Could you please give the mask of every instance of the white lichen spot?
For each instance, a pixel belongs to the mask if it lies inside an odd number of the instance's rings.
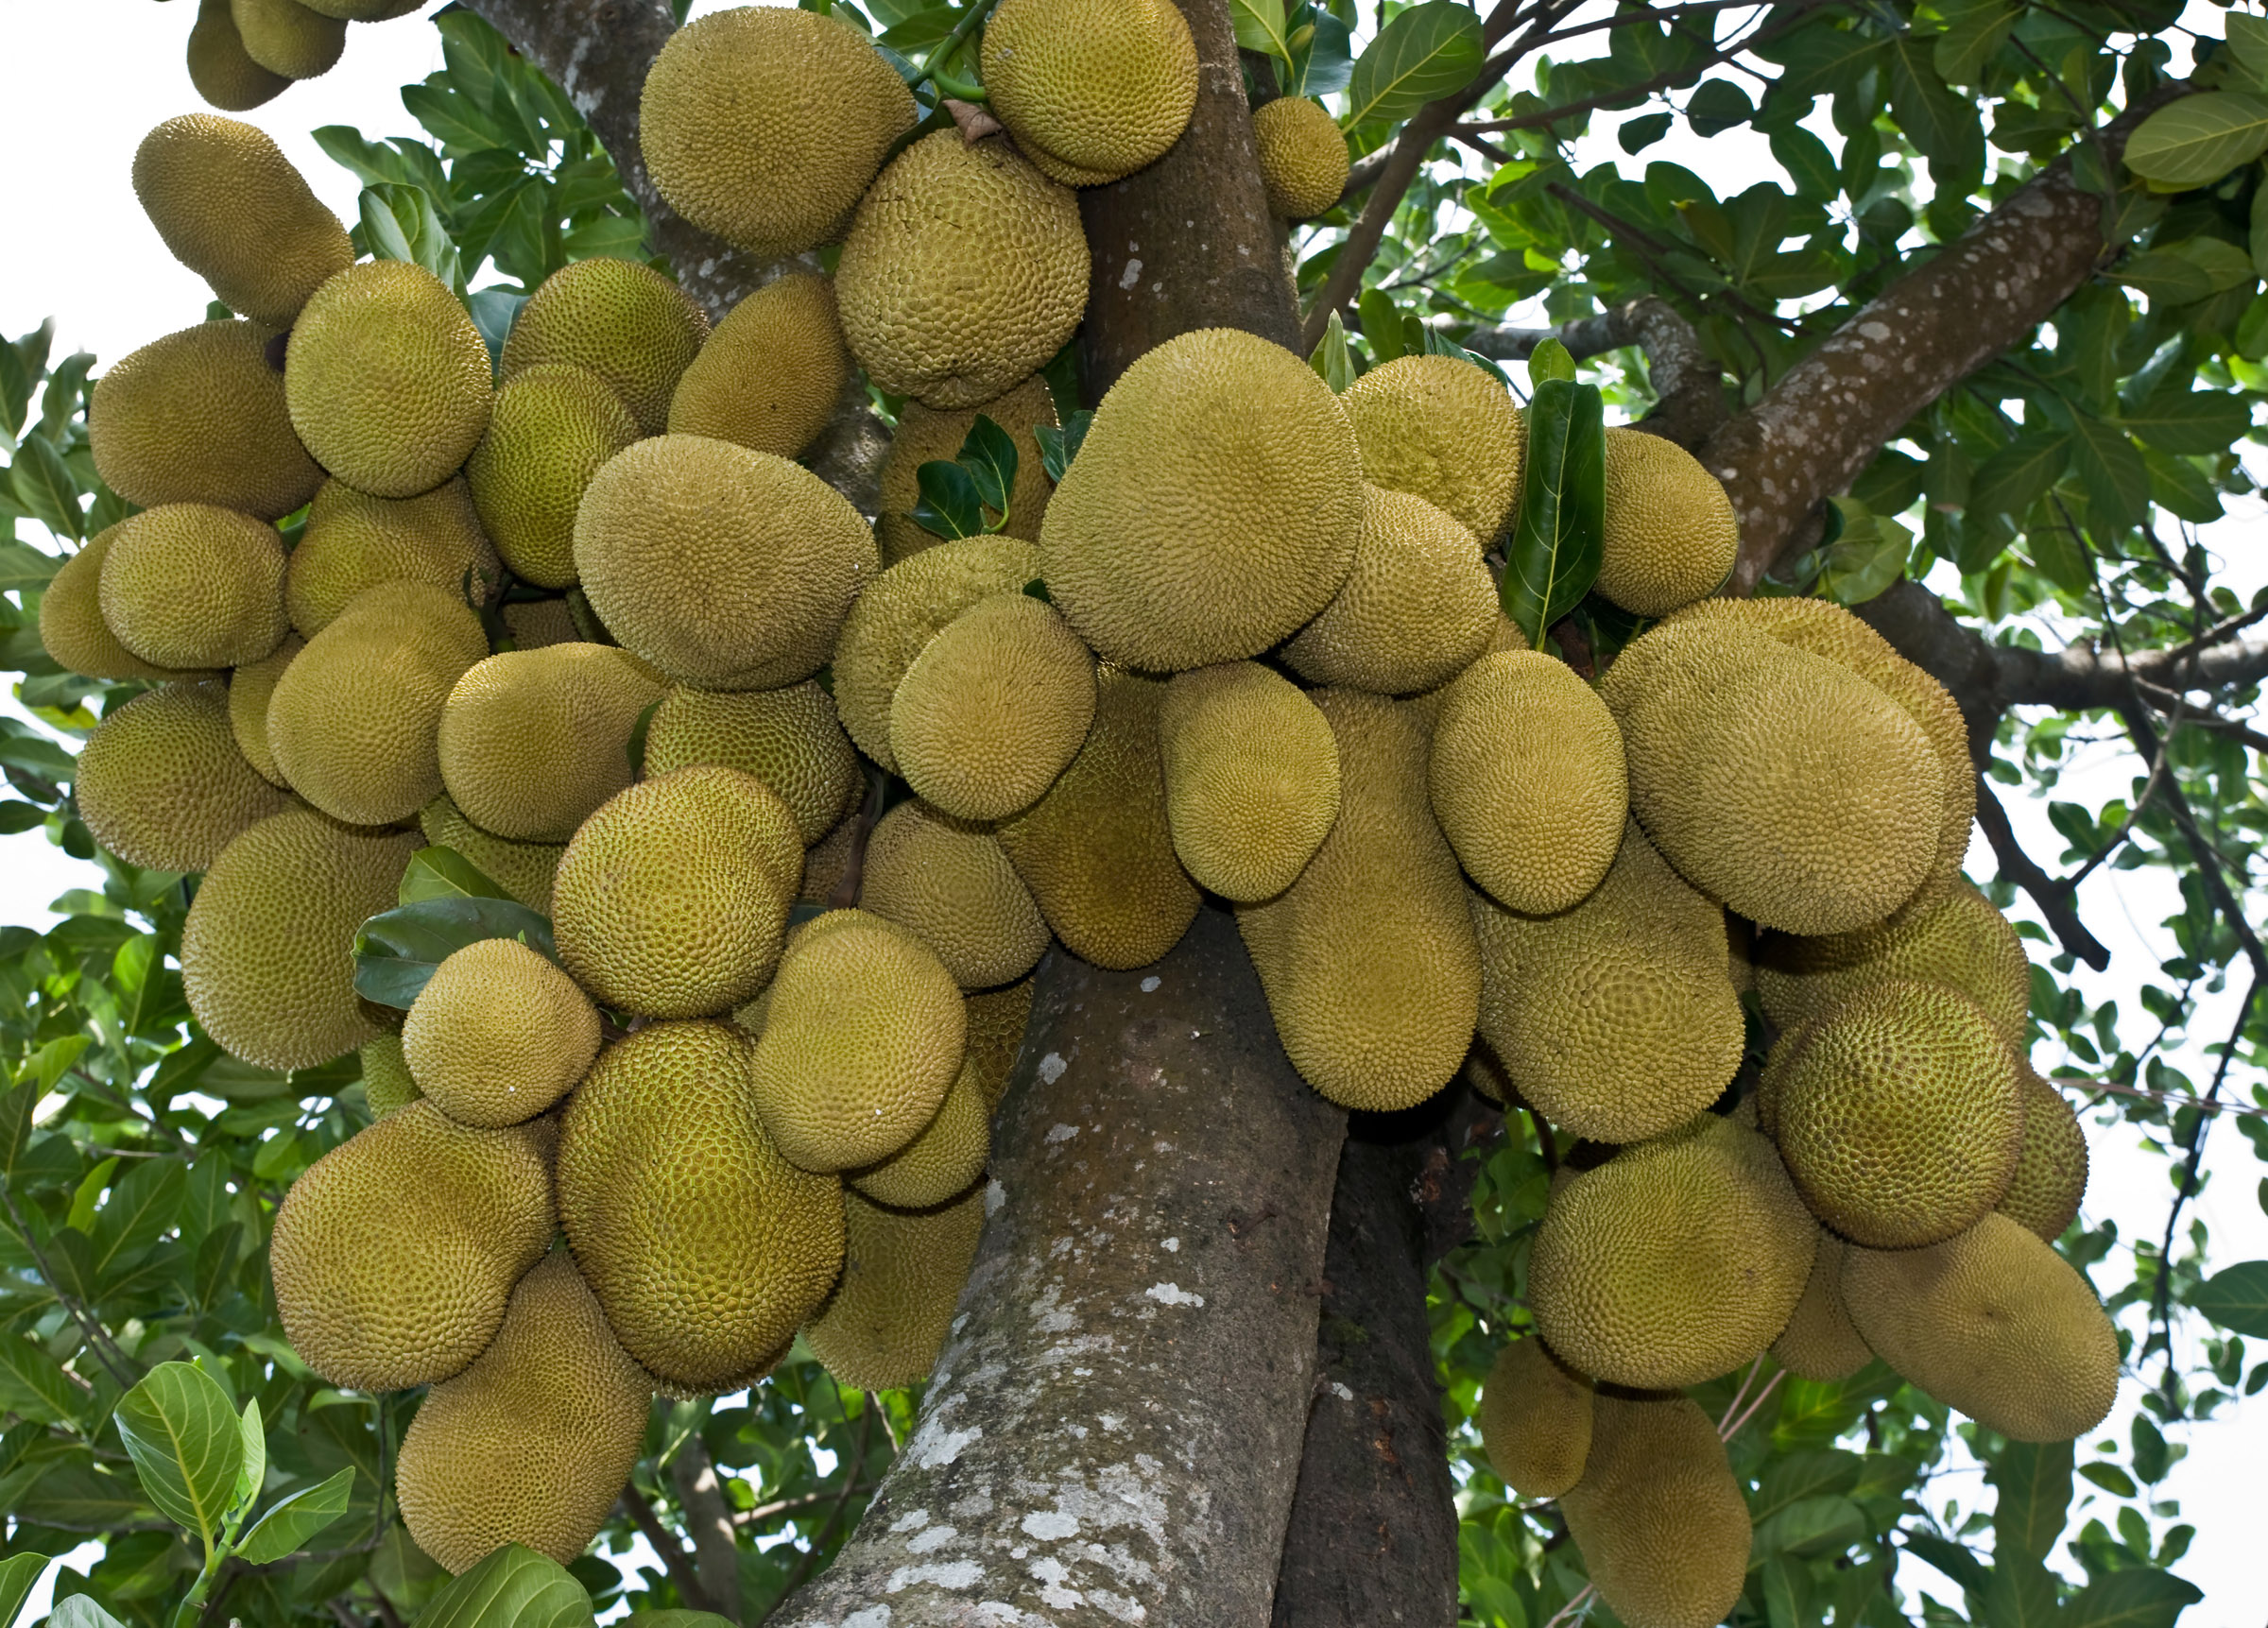
[[[1156,1283],[1144,1292],[1145,1297],[1163,1305],[1202,1308],[1206,1303],[1202,1294],[1181,1290],[1176,1282]]]
[[[1117,1620],[1128,1623],[1141,1623],[1146,1620],[1146,1608],[1139,1602],[1127,1597],[1091,1587],[1087,1592],[1088,1600]]]
[[[860,1609],[845,1619],[840,1628],[889,1628],[892,1616],[890,1608],[885,1604],[877,1604]]]
[[[1006,1204],[1007,1197],[1005,1188],[999,1180],[993,1179],[988,1183],[985,1195],[985,1209],[988,1217],[994,1215]]]
[[[1068,1064],[1059,1053],[1050,1052],[1043,1056],[1036,1069],[1043,1083],[1053,1085],[1067,1071]]]
[[[949,1590],[966,1589],[974,1586],[982,1578],[982,1567],[976,1560],[964,1560],[941,1564],[896,1568],[884,1584],[884,1592],[895,1594],[913,1586],[927,1585]]]
[[[1119,280],[1119,287],[1124,291],[1131,291],[1139,283],[1143,264],[1138,257],[1129,260]]]
[[[935,1468],[954,1463],[966,1448],[983,1436],[983,1427],[972,1426],[963,1430],[952,1430],[945,1424],[945,1416],[961,1398],[954,1397],[925,1421],[908,1446],[907,1452],[919,1468]]]
[[[1151,975],[1143,979],[1140,985],[1141,992],[1147,993],[1155,992],[1161,985],[1161,979],[1156,975]]]
[[[1065,1123],[1056,1123],[1047,1133],[1044,1140],[1051,1144],[1066,1141],[1075,1137],[1080,1132],[1077,1126]]]
[[[1177,1236],[1165,1238],[1161,1242],[1160,1247],[1170,1253],[1177,1253],[1180,1246],[1180,1242]]]
[[[918,1508],[909,1511],[898,1517],[887,1529],[891,1534],[899,1534],[910,1531],[916,1531],[929,1523],[930,1516],[926,1509]]]
[[[1329,1384],[1329,1390],[1343,1401],[1351,1403],[1355,1399],[1354,1393],[1342,1382],[1333,1381]]]
[[[1042,1602],[1050,1606],[1066,1609],[1077,1606],[1084,1602],[1081,1594],[1063,1585],[1068,1576],[1068,1569],[1058,1561],[1044,1558],[1032,1563],[1029,1572],[1040,1585],[1040,1594]]]
[[[1074,1515],[1059,1511],[1037,1511],[1024,1517],[1021,1523],[1021,1529],[1026,1535],[1044,1541],[1058,1541],[1077,1535],[1080,1523]]]
[[[929,1553],[954,1540],[958,1534],[958,1529],[951,1525],[936,1525],[921,1532],[905,1545],[910,1553]]]
[[[984,1622],[1014,1625],[1023,1620],[1023,1613],[1017,1607],[1005,1602],[988,1601],[979,1603],[975,1608],[978,1619]]]
[[[1114,1431],[1125,1428],[1124,1416],[1105,1414],[1098,1415],[1098,1422],[1106,1432]]]
[[[1016,1545],[1007,1551],[1011,1559],[1022,1560],[1027,1557],[1030,1551],[1028,1545]]]

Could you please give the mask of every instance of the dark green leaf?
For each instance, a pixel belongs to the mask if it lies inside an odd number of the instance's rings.
[[[2034,1561],[2044,1560],[2063,1528],[2071,1495],[2073,1453],[2069,1440],[2051,1444],[2009,1443],[1992,1466],[1989,1479],[1999,1493],[1994,1517],[1996,1561],[2003,1569],[2016,1555]]]
[[[1928,159],[1933,177],[1945,181],[1981,172],[1984,160],[1984,135],[1976,102],[1950,89],[1931,60],[1931,45],[1911,33],[1900,33],[1888,41],[1891,111],[1906,139]]]
[[[1996,1556],[1996,1566],[1981,1596],[1981,1620],[1994,1628],[2062,1628],[2062,1614],[2054,1579],[2035,1559]]]
[[[468,944],[490,937],[515,938],[554,961],[558,960],[549,919],[513,900],[460,896],[427,899],[372,917],[364,923],[355,939],[355,988],[366,1000],[407,1009],[442,959]]]
[[[1344,392],[1354,381],[1356,374],[1352,353],[1339,312],[1334,309],[1329,315],[1324,334],[1310,358],[1311,367],[1335,393]]]
[[[85,533],[77,486],[58,449],[42,436],[31,435],[22,442],[9,474],[18,502],[30,516],[58,535],[78,540]]]
[[[2172,388],[2158,390],[2138,407],[2122,414],[2120,422],[2146,444],[2167,453],[2198,455],[2227,451],[2252,425],[2246,397],[2234,391],[2193,390],[2178,379]]]
[[[77,1385],[48,1352],[32,1339],[0,1333],[0,1405],[24,1417],[47,1424],[77,1424],[91,1400],[86,1392]]]
[[[1624,120],[1617,129],[1617,142],[1625,153],[1635,154],[1664,138],[1675,117],[1667,111],[1637,116]]]
[[[2206,185],[2268,151],[2268,101],[2238,92],[2209,92],[2181,98],[2147,116],[2127,140],[2123,156],[2126,166],[2156,186],[2173,191]]]
[[[438,1593],[417,1619],[417,1628],[592,1628],[594,1619],[589,1597],[564,1568],[515,1543],[491,1552]]]
[[[1896,521],[1871,514],[1852,498],[1830,499],[1842,519],[1841,534],[1819,550],[1818,591],[1821,596],[1847,607],[1860,605],[1878,596],[1903,575],[1912,549],[1912,534]]]
[[[2229,1266],[2207,1278],[2188,1298],[2194,1309],[2214,1323],[2236,1333],[2268,1339],[2268,1260],[2255,1260]]]
[[[64,562],[61,558],[8,537],[0,537],[0,591],[44,588]],[[0,344],[0,353],[6,353],[7,347]]]
[[[2113,537],[2139,523],[2148,514],[2149,488],[2148,471],[2139,451],[2122,428],[2084,414],[2074,416],[2076,471],[2089,503],[2089,530],[2098,538]]]
[[[1395,123],[1406,118],[1425,103],[1465,87],[1480,67],[1484,54],[1482,24],[1476,13],[1454,0],[1427,0],[1394,16],[1353,63],[1349,94],[1349,112],[1345,122],[1349,129],[1371,122]]]
[[[1010,434],[988,416],[979,413],[957,454],[958,464],[970,474],[983,506],[995,512],[1004,525],[1009,515],[1009,505],[1020,456]]]
[[[443,224],[433,196],[421,187],[401,182],[384,182],[366,187],[360,198],[361,224],[370,250],[375,257],[419,265],[458,294],[463,294],[465,274],[456,247]]]
[[[146,1493],[163,1514],[210,1545],[220,1531],[232,1499],[243,1454],[238,1417],[227,1395],[212,1378],[187,1362],[168,1362],[151,1370],[117,1405],[115,1420]]]
[[[11,1555],[0,1563],[0,1628],[12,1628],[25,1602],[43,1573],[51,1556],[26,1551]]]
[[[1283,0],[1231,0],[1231,12],[1236,44],[1242,48],[1270,55],[1289,64],[1291,55],[1286,36]]]
[[[2096,1461],[2079,1466],[2078,1473],[2096,1485],[2122,1499],[2130,1499],[2136,1496],[2138,1489],[2136,1482],[2128,1474],[2114,1464]]]
[[[1358,301],[1363,334],[1372,365],[1380,365],[1397,359],[1405,353],[1402,318],[1390,295],[1374,287],[1364,290]]]
[[[1544,630],[1573,608],[1589,589],[1598,570],[1604,531],[1603,403],[1598,387],[1552,377],[1536,386],[1528,410],[1529,445],[1517,523],[1500,591],[1504,610],[1537,650],[1544,648]]]
[[[1757,1526],[1754,1535],[1754,1551],[1759,1557],[1783,1553],[1801,1559],[1839,1554],[1866,1534],[1867,1525],[1864,1513],[1847,1497],[1830,1496],[1799,1499]]]
[[[1899,1534],[1903,1547],[1946,1575],[1972,1594],[1982,1594],[1989,1585],[1990,1573],[1975,1554],[1963,1545],[1924,1532],[1903,1531]]]
[[[499,364],[503,347],[527,297],[506,289],[490,288],[471,293],[467,300],[468,310],[488,349],[492,368]]]
[[[2162,1570],[2139,1568],[2111,1572],[2088,1585],[2066,1608],[2058,1628],[2172,1628],[2183,1610],[2204,1599],[2201,1591],[2190,1583]]]
[[[1293,55],[1294,67],[1287,94],[1315,98],[1346,90],[1350,80],[1352,65],[1351,38],[1348,22],[1331,12],[1318,9],[1312,19],[1313,33],[1304,43],[1295,43]]]
[[[137,1160],[113,1185],[90,1234],[94,1271],[105,1275],[129,1263],[176,1224],[187,1189],[187,1166],[181,1159],[166,1157]]]
[[[1840,1448],[1794,1451],[1774,1459],[1765,1469],[1751,1504],[1752,1518],[1760,1523],[1800,1499],[1848,1493],[1856,1483],[1865,1461],[1859,1455]]]
[[[919,464],[916,476],[919,496],[909,514],[915,523],[935,535],[949,540],[985,535],[982,499],[970,472],[955,461],[933,460]]]
[[[1754,116],[1755,109],[1747,94],[1728,80],[1712,78],[1706,80],[1696,87],[1687,104],[1686,112],[1688,121],[1696,135],[1708,138],[1747,123]]]
[[[645,757],[652,721],[662,702],[661,696],[641,710],[626,744],[626,753],[633,780],[644,778]]]
[[[510,894],[455,848],[436,846],[422,848],[414,853],[397,889],[398,903],[404,906],[434,899],[455,898],[508,899]]]
[[[281,1559],[298,1550],[342,1517],[347,1510],[355,1471],[350,1465],[319,1483],[293,1492],[267,1510],[237,1546],[237,1554],[249,1564],[261,1565]]]
[[[1771,152],[1795,180],[1799,197],[1821,203],[1833,198],[1840,189],[1839,172],[1834,157],[1820,138],[1797,125],[1773,129],[1769,138]]]
[[[1941,0],[1938,9],[1945,21],[1945,31],[1935,38],[1932,50],[1933,66],[1948,83],[1957,85],[1979,85],[1985,66],[2004,43],[2022,12],[2016,0]]]
[[[2024,515],[2053,486],[2070,463],[2071,437],[2055,430],[2027,430],[1979,466],[1972,477],[1966,508],[1976,515]]]
[[[1068,415],[1060,428],[1043,424],[1035,426],[1033,432],[1041,453],[1043,469],[1051,481],[1060,482],[1077,453],[1093,415],[1091,410],[1078,409]],[[1340,333],[1340,344],[1344,347],[1344,329]]]
[[[2107,273],[2115,282],[2141,291],[2156,304],[2177,305],[2207,298],[2214,291],[2212,276],[2193,259],[2168,249],[2157,249],[2128,257]]]
[[[88,1595],[79,1593],[60,1602],[46,1620],[46,1628],[126,1628],[124,1624]]]

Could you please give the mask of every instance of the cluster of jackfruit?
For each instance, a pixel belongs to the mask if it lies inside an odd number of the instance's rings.
[[[272,100],[296,81],[320,77],[336,64],[344,52],[348,24],[378,22],[404,17],[420,9],[426,0],[200,0],[186,43],[187,72],[193,85],[207,105],[228,111],[245,111]]]

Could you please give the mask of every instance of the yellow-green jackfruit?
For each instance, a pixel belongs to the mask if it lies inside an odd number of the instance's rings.
[[[815,679],[773,691],[713,692],[680,686],[671,689],[650,717],[643,768],[649,779],[697,763],[720,764],[755,777],[780,796],[794,814],[804,844],[816,844],[835,827],[861,791],[864,780],[856,753],[839,722],[833,699]]]
[[[575,515],[591,479],[607,460],[639,438],[639,425],[627,407],[601,377],[586,368],[562,363],[528,367],[508,378],[496,393],[488,431],[466,463],[466,480],[482,525],[516,576],[544,588],[566,588],[577,580],[573,550]]]
[[[1362,519],[1352,568],[1329,604],[1282,648],[1283,660],[1310,682],[1343,685],[1392,695],[1433,688],[1452,677],[1484,653],[1498,615],[1496,590],[1471,532],[1445,512],[1418,497],[1365,484]]]
[[[1715,1426],[1693,1401],[1681,1396],[1624,1396],[1602,1391],[1596,1398],[1589,1452],[1583,1479],[1561,1499],[1561,1513],[1599,1597],[1628,1628],[1709,1628],[1724,1620],[1739,1600],[1747,1575],[1752,1537],[1750,1514]]]
[[[403,581],[427,582],[474,605],[485,603],[503,581],[498,555],[484,532],[465,481],[456,477],[420,496],[398,500],[372,497],[336,480],[325,482],[310,506],[301,540],[291,555],[286,580],[286,605],[296,632],[313,640],[358,593],[382,583]]]
[[[404,1059],[422,1093],[446,1114],[462,1123],[489,1127],[515,1124],[546,1111],[579,1082],[597,1054],[601,1036],[599,1018],[586,994],[550,959],[516,940],[488,937],[464,946],[443,958],[408,1010],[402,1036]]]
[[[492,655],[466,671],[451,690],[441,713],[438,742],[439,772],[457,809],[481,829],[518,842],[562,843],[600,806],[633,780],[627,748],[639,717],[663,695],[666,685],[648,666],[618,647],[576,642]]]
[[[1004,0],[987,22],[980,61],[991,109],[1035,163],[1070,184],[1104,184],[1148,166],[1178,139],[1193,113],[1198,84],[1198,60],[1189,26],[1172,0]]]
[[[186,67],[191,83],[207,105],[228,111],[246,111],[265,104],[290,87],[291,79],[262,67],[249,56],[234,21],[231,0],[199,0],[198,14],[187,40]]]
[[[498,641],[499,649],[530,650],[581,641],[582,633],[576,623],[574,608],[566,597],[507,600],[499,608],[508,639]]]
[[[1490,1465],[1506,1485],[1522,1498],[1558,1498],[1580,1480],[1589,1452],[1593,1418],[1593,1388],[1588,1380],[1557,1362],[1540,1338],[1532,1334],[1501,1347],[1485,1380],[1475,1417]]]
[[[267,658],[237,667],[228,679],[228,710],[232,729],[238,747],[258,773],[275,786],[288,790],[288,782],[276,762],[268,741],[266,724],[268,705],[275,686],[293,659],[304,648],[304,641],[292,633]]]
[[[1263,106],[1252,118],[1261,174],[1272,214],[1296,221],[1320,215],[1333,207],[1347,185],[1350,165],[1347,141],[1332,115],[1317,103],[1303,96],[1281,96]]]
[[[1363,479],[1375,486],[1419,496],[1460,521],[1486,550],[1505,532],[1520,494],[1526,442],[1525,425],[1503,385],[1464,360],[1436,354],[1400,357],[1366,372],[1340,398],[1358,442]]]
[[[230,726],[227,690],[217,679],[168,684],[144,694],[106,715],[78,754],[73,783],[74,801],[89,831],[106,849],[132,865],[158,870],[203,871],[240,831],[287,806],[288,798],[247,763]]]
[[[274,331],[289,329],[317,287],[355,260],[350,237],[267,134],[250,124],[198,112],[166,120],[145,136],[133,161],[132,182],[136,196],[174,258],[205,280],[223,304]],[[210,12],[200,14],[199,27],[207,26]]]
[[[1659,617],[1712,593],[1730,572],[1738,550],[1738,530],[1731,504],[1723,487],[1695,457],[1671,440],[1638,429],[1609,428],[1605,440],[1605,511],[1597,591],[1621,608],[1645,617]]]
[[[802,1331],[811,1351],[840,1383],[864,1388],[907,1386],[927,1379],[941,1353],[959,1294],[973,1263],[984,1223],[985,1190],[979,1187],[952,1202],[928,1210],[902,1211],[870,1203],[855,1192],[844,1193],[846,1238],[842,1278]]]
[[[602,256],[571,263],[546,278],[517,317],[500,357],[502,378],[507,383],[539,367],[558,364],[579,367],[598,376],[618,397],[645,435],[659,435],[666,425],[673,393],[709,334],[708,318],[698,304],[668,277],[636,261]]]
[[[919,795],[955,817],[982,820],[1005,819],[1037,802],[1078,753],[1096,709],[1094,660],[1053,606],[1015,590],[979,600],[933,637],[906,670],[894,692],[890,718],[891,749],[901,773]]]
[[[944,1203],[966,1191],[983,1172],[989,1152],[989,1108],[972,1059],[965,1056],[960,1070],[933,1120],[902,1149],[875,1164],[843,1175],[849,1186],[872,1202],[901,1208],[918,1208]]]
[[[1050,936],[1039,906],[990,831],[947,815],[916,799],[893,807],[877,824],[868,843],[859,906],[911,932],[934,952],[961,988],[975,989],[1008,984],[1029,972],[1045,950]]]
[[[1803,1295],[1770,1349],[1776,1361],[1799,1378],[1823,1382],[1840,1381],[1857,1373],[1872,1359],[1872,1353],[1850,1320],[1841,1294],[1841,1273],[1847,1244],[1839,1236],[1822,1227],[1812,1270]]]
[[[1009,506],[1000,535],[1036,540],[1052,488],[1034,432],[1037,427],[1057,425],[1057,406],[1043,376],[1034,374],[996,399],[965,409],[944,412],[909,400],[902,409],[880,471],[879,512],[874,525],[885,567],[945,540],[913,522],[911,512],[920,498],[918,481],[920,463],[955,460],[978,416],[988,418],[1012,438],[1018,453],[1017,474],[1008,494]]]
[[[1036,988],[1035,979],[1029,978],[1002,989],[968,995],[963,1003],[967,1018],[967,1057],[990,1110],[996,1110],[1008,1086],[1033,1006]]]
[[[201,673],[166,668],[146,661],[126,647],[104,621],[100,601],[101,568],[125,521],[102,530],[63,561],[42,593],[39,606],[39,633],[43,647],[60,666],[87,677],[117,680],[195,679]]]
[[[2051,1243],[2072,1223],[2085,1193],[2088,1172],[2088,1149],[2078,1117],[2060,1089],[2035,1072],[2027,1062],[2020,1071],[2019,1088],[2023,1105],[2023,1140],[2013,1175],[1996,1208]]]
[[[165,336],[129,354],[97,379],[86,417],[91,451],[101,477],[127,501],[145,507],[174,502],[208,503],[271,521],[299,508],[313,496],[323,476],[292,430],[284,401],[283,376],[267,360],[267,335],[249,322],[212,321]]]
[[[147,663],[174,669],[201,669],[254,662],[276,649],[288,630],[284,595],[285,555],[274,527],[231,509],[182,502],[146,509],[107,530],[108,545],[100,566],[99,602],[102,619],[128,651]]]
[[[2030,968],[2021,942],[2012,926],[1971,883],[1961,880],[1933,899],[1916,901],[1881,923],[1845,934],[1813,938],[1777,933],[1761,935],[1754,951],[1758,992],[1766,1012],[1780,1027],[1789,1028],[1826,1015],[1842,1002],[1877,984],[1896,980],[1940,983],[1968,997],[2015,1045],[2024,1042],[2029,1009]]]
[[[1329,833],[1339,814],[1342,778],[1329,722],[1308,697],[1280,674],[1247,660],[1196,669],[1173,677],[1160,699],[1159,722],[1168,820],[1175,850],[1198,884],[1235,902],[1257,902],[1280,893],[1296,880]]]
[[[454,849],[519,901],[546,916],[550,915],[553,881],[565,844],[524,843],[498,837],[474,826],[444,793],[420,812],[420,826],[427,843]]]
[[[383,1119],[419,1100],[422,1097],[404,1059],[401,1037],[390,1032],[378,1035],[358,1049],[367,1103],[373,1119]]]
[[[826,426],[850,371],[831,283],[808,273],[790,273],[747,295],[730,312],[679,378],[668,405],[667,430],[732,441],[755,451],[793,459],[812,445]]]
[[[248,56],[260,66],[293,81],[320,77],[337,62],[345,48],[345,21],[300,4],[298,0],[231,0],[232,16]]]

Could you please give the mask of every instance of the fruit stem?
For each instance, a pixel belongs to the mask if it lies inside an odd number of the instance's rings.
[[[908,84],[909,91],[918,91],[926,81],[936,80],[940,90],[959,100],[982,102],[985,98],[981,87],[964,81],[947,78],[942,66],[951,60],[978,24],[988,16],[997,0],[976,0],[963,15],[947,37],[927,58],[920,72]]]

